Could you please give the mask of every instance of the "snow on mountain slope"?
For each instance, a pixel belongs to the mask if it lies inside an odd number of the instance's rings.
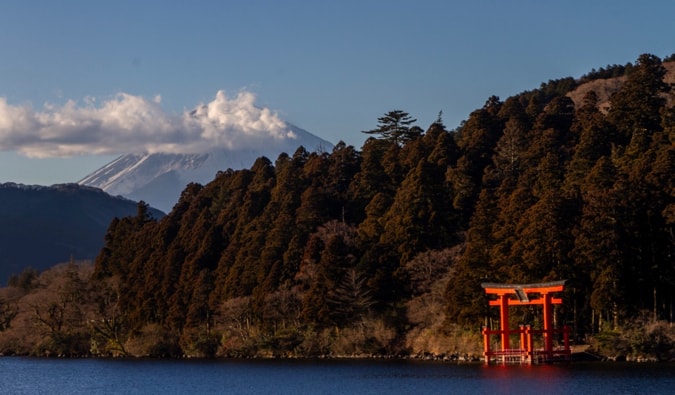
[[[120,195],[133,200],[141,200],[165,212],[169,212],[178,200],[180,194],[188,183],[195,182],[206,184],[214,179],[217,172],[223,170],[249,168],[260,156],[265,156],[274,161],[280,153],[285,152],[292,155],[298,147],[302,146],[309,151],[326,151],[332,149],[332,144],[304,130],[289,124],[288,126],[296,138],[292,139],[271,139],[264,148],[256,149],[233,150],[225,148],[215,148],[209,152],[190,154],[160,153],[131,154],[123,155],[80,180],[78,184],[97,187],[112,195]]]

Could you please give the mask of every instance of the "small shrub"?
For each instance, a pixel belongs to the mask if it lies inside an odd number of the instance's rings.
[[[200,358],[212,358],[216,356],[218,348],[220,344],[220,334],[205,331],[197,328],[186,329],[181,338],[180,345],[186,356]]]
[[[627,345],[623,342],[620,331],[613,331],[607,330],[599,333],[592,337],[590,342],[591,350],[600,355],[613,359],[620,359],[626,356]]]
[[[178,341],[178,337],[158,324],[147,324],[139,331],[132,336],[127,342],[125,348],[130,355],[141,357],[180,357],[183,353]]]
[[[647,360],[668,361],[675,360],[675,327],[664,321],[645,321],[641,319],[637,319],[629,323],[622,335],[623,341],[627,346],[627,356],[636,360]]]
[[[624,359],[637,360],[675,361],[675,327],[664,321],[653,321],[644,315],[627,322],[620,330],[612,331],[604,331],[593,336],[590,343],[593,351],[608,358],[616,360]]]

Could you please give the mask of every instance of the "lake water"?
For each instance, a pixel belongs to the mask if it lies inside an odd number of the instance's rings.
[[[0,359],[0,394],[188,394],[192,395],[209,394],[523,394],[651,394],[675,394],[675,364],[584,363],[528,366],[484,366],[480,364],[457,364],[433,362],[376,360],[139,360],[117,359],[43,359],[4,357]]]

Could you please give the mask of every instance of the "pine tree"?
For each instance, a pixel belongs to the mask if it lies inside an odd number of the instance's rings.
[[[414,170],[410,172],[399,188],[392,205],[383,219],[384,232],[381,237],[382,242],[387,245],[391,245],[400,255],[401,263],[404,264],[420,252],[430,249],[440,249],[446,247],[452,237],[451,224],[452,216],[447,201],[448,193],[444,186],[444,175],[442,170],[422,159]]]
[[[572,126],[571,131],[578,136],[578,141],[574,148],[574,152],[571,161],[567,170],[565,184],[567,189],[579,187],[583,179],[590,171],[601,156],[610,156],[611,129],[605,117],[598,109],[598,98],[594,91],[590,91],[584,98],[583,104],[577,112],[577,116],[575,121]]]
[[[417,120],[411,117],[408,113],[401,110],[394,110],[387,113],[382,117],[378,118],[378,125],[376,129],[365,131],[362,133],[380,135],[381,138],[399,145],[403,145],[408,142],[419,138],[424,132],[418,127],[412,126]]]
[[[661,129],[661,120],[660,111],[665,103],[665,98],[660,94],[670,92],[671,86],[663,81],[666,71],[661,61],[657,56],[649,54],[642,54],[637,60],[635,65],[627,75],[627,80],[621,88],[611,99],[609,118],[617,128],[624,143],[629,142],[634,133],[652,133]]]
[[[483,189],[476,207],[475,215],[471,218],[471,224],[467,233],[466,248],[465,252],[457,264],[455,275],[449,283],[446,293],[448,302],[446,312],[447,320],[451,323],[457,323],[467,327],[474,326],[488,316],[488,312],[483,291],[480,284],[484,282],[501,282],[508,279],[503,278],[488,265],[491,259],[490,252],[494,244],[491,222],[496,215],[497,208],[491,190]]]
[[[585,179],[582,195],[584,202],[582,215],[575,231],[575,246],[573,251],[579,276],[587,275],[591,288],[584,291],[590,295],[590,307],[595,311],[595,315],[602,319],[614,321],[614,317],[618,317],[618,308],[623,299],[622,291],[625,280],[622,276],[624,269],[625,261],[621,246],[621,221],[620,214],[616,209],[617,205],[614,188],[616,177],[616,170],[608,158],[602,157]],[[586,281],[579,281],[580,285]]]

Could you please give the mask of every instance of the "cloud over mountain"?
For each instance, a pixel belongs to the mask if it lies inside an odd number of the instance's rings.
[[[45,104],[39,111],[28,105],[13,105],[8,103],[6,98],[0,98],[0,150],[18,152],[29,157],[43,158],[50,157],[66,157],[84,154],[116,155],[133,152],[194,153],[201,153],[217,147],[231,149],[257,149],[269,144],[270,140],[293,140],[297,137],[290,127],[271,109],[256,107],[254,93],[242,91],[231,99],[221,89],[212,101],[198,105],[195,109],[178,114],[167,113],[161,106],[161,97],[157,96],[151,100],[130,94],[120,93],[99,103],[96,98],[87,98],[80,103],[70,100],[62,105]]]

